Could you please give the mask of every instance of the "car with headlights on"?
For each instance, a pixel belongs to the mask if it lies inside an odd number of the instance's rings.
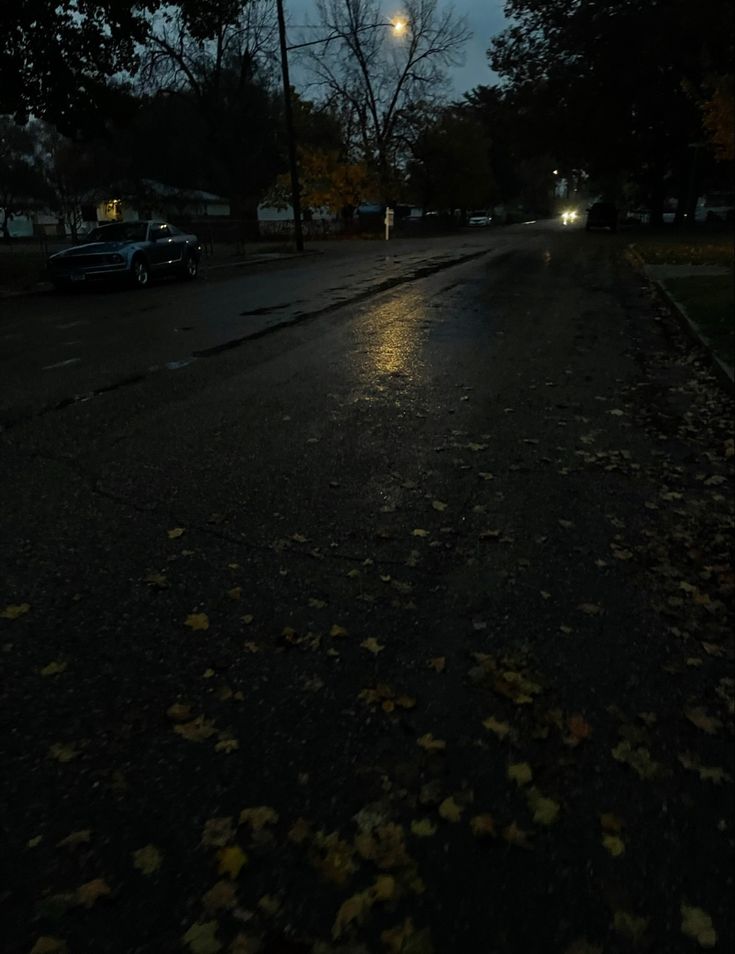
[[[607,229],[612,232],[617,231],[618,219],[618,211],[615,205],[609,202],[595,202],[587,211],[587,215],[585,227],[587,231],[598,229]]]
[[[147,287],[153,277],[163,274],[176,274],[188,279],[197,278],[202,248],[196,235],[185,232],[171,224],[160,221],[131,221],[114,223],[94,228],[82,243],[48,256],[47,266],[50,279],[56,288],[64,289],[104,280],[123,280],[137,288]]]

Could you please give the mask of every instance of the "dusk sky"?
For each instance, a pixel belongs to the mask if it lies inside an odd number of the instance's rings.
[[[490,38],[504,28],[506,22],[503,14],[504,0],[454,0],[453,7],[458,14],[464,16],[473,35],[466,45],[465,52],[465,65],[452,71],[452,93],[460,94],[478,85],[492,82],[496,78],[489,66],[486,54]],[[286,0],[290,24],[300,24],[315,20],[315,3],[311,0]],[[400,2],[389,2],[383,5],[387,16],[400,12]]]

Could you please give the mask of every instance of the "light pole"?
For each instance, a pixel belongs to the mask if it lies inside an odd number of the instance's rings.
[[[301,213],[301,203],[296,140],[294,126],[288,60],[288,51],[329,42],[345,35],[340,33],[334,33],[328,37],[291,46],[287,45],[283,0],[276,0],[278,18],[280,51],[284,98],[284,110],[286,127],[291,185],[291,198],[294,217],[294,233],[297,252],[303,252],[304,246]],[[362,27],[360,31],[386,26],[392,28],[395,36],[403,36],[408,28],[408,21],[401,17],[396,17],[392,21],[380,22]]]
[[[287,136],[292,198],[292,206],[294,217],[294,233],[297,252],[303,252],[304,248],[301,215],[300,186],[298,172],[296,144],[293,122],[293,114],[287,52],[287,48],[283,0],[277,0],[277,6],[284,98],[284,108]]]

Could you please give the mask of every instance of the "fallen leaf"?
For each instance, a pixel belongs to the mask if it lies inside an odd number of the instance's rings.
[[[66,942],[61,939],[49,936],[40,936],[28,954],[67,954],[68,950]]]
[[[712,735],[716,734],[722,727],[722,722],[717,718],[708,716],[705,709],[701,707],[693,707],[685,710],[685,716],[695,726],[707,734]]]
[[[318,840],[320,853],[314,856],[312,860],[313,865],[324,879],[338,885],[344,885],[357,869],[354,859],[355,850],[352,845],[340,838],[338,834],[335,832],[327,836],[321,836]]]
[[[701,781],[710,781],[716,784],[731,780],[730,776],[723,768],[716,766],[708,766],[702,765],[698,757],[686,752],[678,754],[677,758],[684,768],[698,772]]]
[[[504,840],[513,845],[528,849],[532,847],[528,839],[528,833],[522,829],[514,821],[504,828],[501,833]]]
[[[577,606],[577,609],[589,616],[597,616],[603,614],[603,609],[600,605],[591,603],[582,603]]]
[[[644,747],[634,748],[628,739],[623,739],[612,751],[613,757],[618,761],[628,765],[644,780],[654,780],[662,774],[662,768],[660,764],[651,759],[650,752]]]
[[[194,631],[204,631],[209,629],[209,619],[206,613],[197,613],[193,614],[189,614],[185,620],[184,625],[190,628]]]
[[[168,582],[165,575],[158,573],[150,573],[143,578],[143,582],[147,584],[149,587],[157,589],[164,589],[168,588]]]
[[[604,834],[602,838],[602,844],[613,857],[621,857],[625,852],[625,844],[619,836],[610,834]]]
[[[232,738],[223,738],[215,744],[215,751],[230,754],[239,749],[239,741]]]
[[[510,780],[515,781],[519,787],[530,783],[533,777],[532,769],[527,762],[510,764],[507,769],[507,776]]]
[[[150,876],[160,868],[162,857],[157,847],[151,844],[133,852],[133,866],[145,875]]]
[[[199,742],[206,740],[216,733],[214,726],[214,722],[206,719],[202,715],[191,721],[174,726],[174,731],[188,741]]]
[[[278,898],[276,898],[270,895],[264,895],[256,901],[258,908],[268,917],[272,917],[280,911],[281,904]]]
[[[713,948],[717,942],[717,934],[714,928],[710,915],[700,908],[686,905],[681,903],[681,930],[686,936],[696,940],[702,948]]]
[[[622,820],[612,813],[604,813],[600,815],[600,823],[603,830],[607,832],[618,833],[622,831],[623,825]]]
[[[446,667],[446,657],[442,656],[440,657],[435,657],[428,660],[428,664],[429,668],[433,668],[438,674],[444,671]]]
[[[338,940],[348,926],[354,922],[360,923],[372,907],[373,899],[369,891],[363,891],[349,898],[340,906],[332,928],[332,939]]]
[[[372,831],[363,831],[355,837],[355,846],[359,854],[365,859],[374,862],[379,868],[388,869],[403,867],[410,864],[411,860],[406,851],[403,828],[399,825],[394,823],[387,823],[376,826]]]
[[[261,831],[266,825],[275,824],[279,821],[279,814],[272,808],[268,806],[259,806],[244,809],[240,812],[239,821],[239,825],[247,824],[256,832]]]
[[[576,713],[569,716],[567,720],[567,724],[569,731],[569,737],[565,740],[568,745],[575,746],[589,737],[591,733],[591,727],[581,714]]]
[[[492,815],[486,813],[474,816],[470,821],[470,826],[473,833],[477,836],[496,836],[495,822]]]
[[[242,587],[237,586],[227,591],[228,597],[233,600],[238,601],[241,599]]]
[[[70,744],[58,743],[53,743],[48,750],[49,757],[61,763],[67,763],[71,761],[79,755],[79,751]]]
[[[446,510],[448,506],[448,504],[442,501],[438,500],[433,500],[432,505],[433,509],[439,512],[442,512]]]
[[[101,898],[111,895],[111,890],[105,880],[97,878],[83,884],[76,890],[76,900],[79,905],[90,908]]]
[[[172,704],[166,711],[167,716],[174,721],[183,721],[191,718],[191,708],[189,705],[177,702]]]
[[[185,532],[185,528],[173,528],[175,529],[168,530],[167,533],[168,538],[172,540],[180,538]]]
[[[192,925],[182,937],[183,942],[188,946],[192,954],[216,954],[223,949],[216,936],[218,925],[217,921],[213,920],[206,922],[198,922]]]
[[[649,923],[649,919],[645,917],[638,917],[625,911],[616,911],[613,920],[613,925],[616,931],[626,936],[636,942],[645,931]]]
[[[459,822],[463,811],[463,807],[455,802],[453,796],[449,796],[443,800],[439,806],[438,811],[439,815],[447,821],[454,823]]]
[[[533,821],[539,824],[550,825],[557,821],[560,809],[559,804],[553,800],[544,796],[533,786],[527,793],[527,802],[529,807],[533,814]]]
[[[238,845],[229,845],[222,848],[217,852],[218,862],[218,872],[221,874],[227,874],[232,881],[237,878],[242,868],[247,862],[247,856]]]
[[[30,608],[30,604],[26,603],[20,604],[11,604],[5,607],[0,613],[0,618],[14,620],[29,612]]]
[[[311,836],[311,823],[306,820],[301,816],[295,820],[288,833],[289,840],[300,845]]]
[[[57,848],[65,847],[70,848],[75,848],[82,844],[86,844],[90,842],[91,838],[91,830],[89,829],[72,832],[67,836],[56,843]]]
[[[233,817],[229,816],[225,817],[216,817],[206,820],[201,840],[201,845],[208,847],[225,847],[234,837]]]
[[[331,637],[343,637],[347,636],[348,632],[345,628],[337,624],[333,624],[328,632]]]
[[[26,842],[26,846],[31,849],[36,847],[40,844],[43,839],[43,835],[38,835],[31,838]]]
[[[505,738],[511,730],[508,723],[498,720],[495,717],[491,716],[482,721],[483,726],[501,739]]]
[[[602,947],[596,944],[591,943],[585,938],[580,938],[573,942],[570,946],[565,949],[564,954],[604,954]]]
[[[415,820],[411,822],[411,832],[418,837],[429,837],[435,834],[437,827],[428,819],[423,819],[421,820]]]
[[[220,880],[213,885],[202,897],[203,904],[208,913],[213,913],[219,910],[224,910],[232,908],[235,904],[237,899],[236,891],[234,885],[228,881]]]
[[[370,637],[360,643],[361,647],[375,655],[384,650],[385,646],[381,644],[374,638]]]
[[[411,917],[407,917],[403,924],[391,929],[387,929],[381,932],[381,940],[388,950],[388,954],[433,954],[434,950],[431,940],[429,929],[415,930]]]
[[[52,661],[40,670],[40,676],[47,677],[58,675],[64,672],[67,668],[67,663],[65,662]]]
[[[417,528],[412,531],[412,536],[424,538],[429,536],[429,531],[419,528]]]
[[[417,739],[417,744],[425,750],[428,751],[440,751],[446,749],[446,742],[443,740],[435,739],[431,733],[428,733]]]

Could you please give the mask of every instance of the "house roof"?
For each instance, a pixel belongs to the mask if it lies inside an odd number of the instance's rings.
[[[173,197],[184,199],[226,203],[227,199],[205,190],[181,188],[162,183],[156,180],[147,179],[143,179],[142,182],[152,192],[161,197]]]

